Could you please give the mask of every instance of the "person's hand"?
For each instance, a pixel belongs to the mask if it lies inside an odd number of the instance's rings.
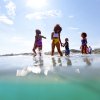
[[[63,47],[63,43],[61,43],[62,48]]]

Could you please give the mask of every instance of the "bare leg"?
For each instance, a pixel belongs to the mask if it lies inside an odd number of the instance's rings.
[[[34,45],[33,50],[33,51],[35,54],[36,55],[37,55],[36,51],[35,51],[37,47],[38,46]]]
[[[82,46],[82,54],[87,54],[87,46]]]
[[[42,47],[40,47],[38,48],[39,52],[40,57],[41,56],[41,52],[39,51],[42,51]]]
[[[63,55],[60,49],[60,43],[57,43],[56,45],[58,52],[60,55],[60,56],[64,56]]]
[[[55,44],[53,42],[52,45],[51,56],[55,55],[54,54]]]

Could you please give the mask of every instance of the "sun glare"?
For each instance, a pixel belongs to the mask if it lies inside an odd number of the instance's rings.
[[[36,8],[34,9],[45,7],[47,4],[47,0],[27,0],[27,6],[31,8]]]

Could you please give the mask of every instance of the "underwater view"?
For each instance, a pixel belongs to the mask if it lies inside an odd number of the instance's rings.
[[[96,54],[88,55],[74,54],[76,55],[72,55],[69,57],[64,57],[66,56],[61,57],[57,56],[58,55],[52,57],[48,55],[38,56],[34,57],[31,55],[26,55],[28,56],[23,55],[15,56],[1,56],[0,59],[0,100],[68,100],[100,100],[100,55]]]

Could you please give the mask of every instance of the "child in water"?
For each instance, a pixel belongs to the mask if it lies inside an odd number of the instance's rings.
[[[82,37],[81,44],[82,42],[81,49],[81,53],[83,54],[87,54],[87,37],[86,39],[87,35],[85,32],[82,32],[81,37]]]
[[[35,50],[38,48],[40,55],[41,56],[40,50],[41,52],[42,48],[42,38],[46,39],[47,38],[41,35],[41,31],[38,29],[36,29],[35,33],[36,31],[36,33],[34,45],[33,49],[32,49],[34,53],[34,56],[38,55],[37,54]]]
[[[70,52],[69,47],[68,38],[65,38],[65,44],[64,42],[63,47],[65,47],[65,56],[69,56]]]

